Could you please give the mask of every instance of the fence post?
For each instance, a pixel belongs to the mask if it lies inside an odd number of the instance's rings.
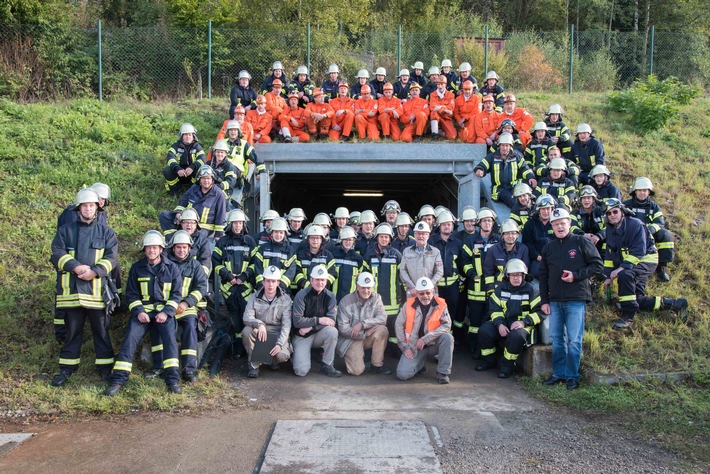
[[[99,101],[103,101],[102,92],[102,25],[101,20],[98,20],[98,97]]]
[[[208,72],[207,79],[208,95],[208,99],[211,99],[211,87],[212,65],[212,22],[210,19],[208,22]]]
[[[309,73],[311,70],[311,24],[307,22],[307,52],[306,65],[308,69]]]
[[[402,24],[398,25],[397,40],[397,74],[398,76],[400,69],[401,71],[401,47],[402,33],[402,29],[401,25]]]
[[[650,34],[650,47],[649,70],[649,74],[652,75],[653,73],[653,57],[654,53],[655,31],[655,25],[651,25]]]
[[[573,63],[574,41],[574,24],[570,24],[570,34],[569,57],[569,94],[572,94],[573,88]]]
[[[489,26],[485,24],[485,32],[484,55],[484,72],[483,70],[484,78],[486,74],[487,76],[488,68],[489,44]]]

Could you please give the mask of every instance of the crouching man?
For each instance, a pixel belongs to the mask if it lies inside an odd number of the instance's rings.
[[[409,298],[399,313],[395,323],[395,328],[398,344],[402,352],[396,371],[397,379],[406,380],[419,373],[426,373],[426,359],[429,354],[438,354],[437,381],[442,384],[448,384],[451,371],[454,342],[454,337],[450,334],[451,324],[451,318],[444,299],[435,296],[435,286],[431,279],[422,276],[416,282],[416,297]]]
[[[389,332],[386,326],[387,316],[381,296],[373,291],[375,280],[372,274],[368,272],[358,274],[355,291],[343,297],[338,306],[337,323],[339,338],[336,350],[338,356],[344,358],[347,372],[352,375],[360,375],[365,371],[364,354],[365,349],[372,349],[370,372],[387,375],[391,374],[391,370],[384,367],[384,355],[388,339]]]
[[[343,374],[334,368],[333,364],[338,337],[338,331],[335,327],[336,323],[337,305],[335,295],[330,291],[326,289],[328,283],[329,273],[325,265],[319,264],[310,269],[310,285],[299,291],[295,297],[292,309],[292,320],[293,367],[295,374],[299,376],[307,375],[311,367],[311,351],[312,347],[323,348],[323,354],[320,372],[330,377],[339,377]]]
[[[275,266],[271,265],[266,268],[263,273],[263,285],[261,289],[249,296],[243,316],[244,328],[242,332],[242,340],[249,357],[248,378],[255,378],[259,376],[260,362],[252,361],[252,355],[256,342],[263,343],[275,336],[276,340],[269,352],[272,358],[272,370],[278,369],[278,364],[288,361],[290,357],[290,350],[288,338],[291,327],[291,313],[292,301],[289,295],[279,286],[283,272]]]

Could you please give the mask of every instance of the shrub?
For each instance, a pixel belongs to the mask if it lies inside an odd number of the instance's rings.
[[[509,78],[508,86],[513,88],[529,90],[537,90],[548,89],[551,87],[561,87],[563,80],[561,72],[555,69],[550,62],[546,60],[545,56],[542,50],[535,45],[531,43],[522,48],[520,52],[520,56],[517,61],[518,65],[513,76]]]
[[[617,68],[608,54],[602,51],[597,51],[583,58],[579,67],[583,83],[582,88],[586,91],[601,92],[613,90],[618,81],[617,72]]]
[[[629,119],[635,130],[644,134],[665,127],[671,119],[677,116],[681,105],[686,105],[700,93],[696,87],[681,83],[677,78],[670,77],[660,82],[655,75],[650,75],[644,80],[636,80],[628,90],[611,93],[608,99],[609,106],[611,110],[629,115]]]

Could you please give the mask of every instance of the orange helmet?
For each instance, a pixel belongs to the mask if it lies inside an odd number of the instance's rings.
[[[463,90],[473,90],[473,83],[470,81],[465,81],[462,86],[461,86]]]
[[[387,90],[393,91],[393,85],[390,83],[385,83],[383,87],[383,91],[389,91]]]
[[[441,75],[437,78],[436,82],[437,84],[442,83],[447,83],[448,81],[447,77],[445,75]]]
[[[488,94],[484,96],[482,100],[484,101],[482,102],[494,102],[495,100],[492,94]]]
[[[362,95],[371,93],[371,89],[369,85],[363,85],[360,90],[360,94]]]
[[[264,96],[262,95],[258,95],[256,99],[256,103],[259,104],[265,104],[266,102],[266,100]]]
[[[276,78],[272,81],[272,87],[278,86],[279,87],[283,87],[283,83],[280,79]]]
[[[516,98],[513,94],[509,94],[505,96],[504,102],[516,102]]]
[[[324,95],[324,93],[322,89],[320,88],[315,88],[312,94],[313,98]]]
[[[338,87],[338,89],[342,88],[349,89],[349,85],[347,83],[343,82],[341,82]]]
[[[412,82],[410,86],[410,90],[415,89],[420,89],[422,88],[420,84],[417,82]]]
[[[288,98],[299,98],[297,89],[292,91],[288,93]]]

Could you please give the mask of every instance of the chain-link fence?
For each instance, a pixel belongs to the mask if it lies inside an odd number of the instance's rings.
[[[239,71],[246,68],[253,76],[252,84],[256,89],[270,72],[273,61],[281,61],[289,74],[302,64],[310,66],[312,81],[319,85],[326,77],[329,63],[339,64],[344,79],[352,81],[357,70],[385,67],[390,81],[395,81],[400,69],[411,68],[415,61],[423,61],[426,70],[433,65],[440,66],[442,59],[451,59],[455,67],[465,60],[473,65],[473,76],[481,80],[488,70],[495,69],[508,89],[554,91],[604,91],[626,86],[651,71],[662,78],[672,75],[707,88],[710,75],[710,42],[706,34],[689,32],[628,32],[606,31],[516,33],[490,36],[484,31],[466,33],[440,32],[371,31],[355,35],[311,29],[274,31],[221,29],[181,29],[162,26],[141,28],[97,28],[87,29],[7,24],[0,27],[0,96],[28,101],[52,98],[95,97],[132,97],[144,100],[228,95]]]

